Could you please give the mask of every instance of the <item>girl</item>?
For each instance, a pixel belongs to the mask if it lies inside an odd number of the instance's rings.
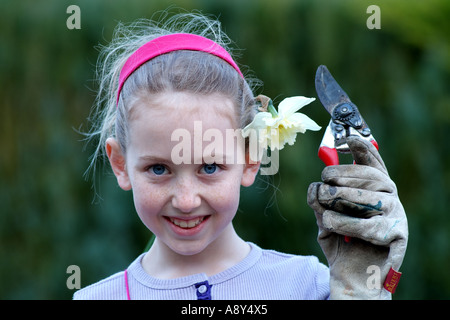
[[[127,269],[74,293],[76,299],[330,299],[330,270],[315,257],[291,255],[262,249],[255,244],[244,241],[234,230],[232,222],[238,208],[240,187],[252,185],[259,170],[261,157],[260,148],[270,146],[273,152],[282,148],[285,142],[294,143],[296,132],[303,132],[307,129],[318,130],[318,126],[306,116],[294,112],[314,99],[299,97],[287,99],[280,104],[278,114],[269,101],[253,96],[251,85],[225,48],[230,41],[223,33],[218,22],[199,15],[187,14],[171,18],[164,27],[147,22],[129,31],[119,28],[125,35],[117,38],[104,52],[98,101],[100,125],[93,130],[92,136],[100,136],[98,147],[94,156],[94,161],[104,148],[119,185],[123,190],[132,190],[136,210],[143,223],[156,237],[149,251],[140,255]],[[322,206],[311,192],[310,203],[320,218]],[[229,136],[240,142],[239,136],[247,139],[243,143],[230,143]],[[250,150],[256,140],[259,144],[256,153]],[[358,290],[356,297],[363,298],[365,290]],[[340,283],[332,282],[332,286],[339,287]]]

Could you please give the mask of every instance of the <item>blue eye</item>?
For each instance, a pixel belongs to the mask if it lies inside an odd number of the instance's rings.
[[[157,164],[158,165],[153,165],[151,168],[152,172],[156,175],[161,175],[165,173],[166,169],[163,165]]]
[[[213,174],[217,169],[217,165],[214,163],[210,164],[205,164],[203,167],[203,171],[207,174]]]

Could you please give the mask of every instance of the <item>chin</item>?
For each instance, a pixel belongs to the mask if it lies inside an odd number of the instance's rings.
[[[207,247],[209,243],[204,243],[200,241],[191,241],[187,240],[182,243],[178,243],[169,245],[170,249],[176,253],[180,255],[187,256],[191,256],[202,253]]]

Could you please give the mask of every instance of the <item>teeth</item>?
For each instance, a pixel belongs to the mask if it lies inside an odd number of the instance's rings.
[[[195,219],[189,220],[182,220],[174,218],[170,218],[170,221],[174,224],[182,228],[192,228],[200,224],[204,219],[204,217],[200,217]]]

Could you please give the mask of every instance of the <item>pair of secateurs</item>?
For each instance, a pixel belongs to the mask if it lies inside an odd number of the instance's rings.
[[[352,102],[348,96],[331,75],[326,66],[322,65],[318,67],[315,78],[315,83],[316,91],[321,102],[325,108],[331,115],[331,119],[325,131],[318,153],[319,158],[324,162],[326,166],[335,165],[339,164],[338,152],[343,153],[351,153],[346,141],[346,137],[353,135],[357,135],[373,144],[378,151],[378,145],[371,133],[371,131],[362,117],[356,105]],[[345,242],[350,242],[351,238],[347,236],[344,237]]]
[[[343,153],[349,153],[350,151],[345,138],[351,135],[357,135],[364,139],[369,141],[378,149],[378,145],[371,133],[371,131],[362,117],[356,105],[352,102],[348,96],[331,75],[326,66],[322,65],[318,67],[315,78],[315,83],[316,91],[321,102],[325,108],[331,115],[331,119],[325,131],[318,153],[320,159],[324,162],[326,166],[339,164],[338,152]]]

